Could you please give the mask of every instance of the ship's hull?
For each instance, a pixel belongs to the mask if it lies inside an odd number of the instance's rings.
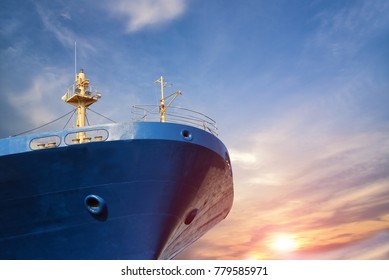
[[[181,140],[163,136],[175,131],[183,130],[177,125],[150,131],[153,127],[139,127],[133,130],[133,136],[125,139],[66,146],[20,153],[12,153],[0,157],[0,259],[170,259],[196,240],[217,223],[226,217],[232,205],[232,176],[227,153],[223,155],[223,145],[217,148],[218,143],[213,135],[196,129],[190,130],[194,135],[198,134],[197,141]]]

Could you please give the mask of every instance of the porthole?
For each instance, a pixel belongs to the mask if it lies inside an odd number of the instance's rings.
[[[187,225],[191,224],[197,215],[199,210],[200,209],[194,208],[196,209],[191,210],[187,215],[185,219],[184,223]]]

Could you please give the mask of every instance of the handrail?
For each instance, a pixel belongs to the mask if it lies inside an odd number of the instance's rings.
[[[216,121],[209,117],[199,112],[185,108],[179,107],[170,106],[168,111],[166,111],[166,122],[184,124],[193,126],[204,130],[209,132],[214,135],[218,136],[218,130],[216,125]],[[134,105],[131,110],[132,120],[136,122],[160,122],[160,116],[159,105]]]
[[[79,95],[80,90],[77,90],[77,86],[75,81],[71,86],[69,86],[65,94],[61,99],[66,102],[66,100],[76,95]],[[88,85],[87,88],[88,90],[85,91],[85,95],[90,97],[94,97],[98,99],[101,98],[101,94],[97,88],[91,85]]]

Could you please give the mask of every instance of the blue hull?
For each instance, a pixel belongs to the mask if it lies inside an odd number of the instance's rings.
[[[17,153],[11,143],[0,142],[4,153],[0,158],[0,259],[170,259],[191,244],[216,224],[226,217],[232,205],[232,175],[227,151],[222,143],[214,136],[198,129],[175,124],[144,123],[135,125],[117,139],[112,138],[107,141],[72,145],[60,145],[55,148],[21,152]],[[181,136],[183,129],[191,129],[191,139]]]

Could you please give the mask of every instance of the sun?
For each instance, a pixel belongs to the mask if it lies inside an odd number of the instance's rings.
[[[275,235],[273,241],[272,239],[271,247],[275,250],[279,252],[291,252],[297,249],[297,242],[293,235],[287,234],[277,234],[279,235]]]

